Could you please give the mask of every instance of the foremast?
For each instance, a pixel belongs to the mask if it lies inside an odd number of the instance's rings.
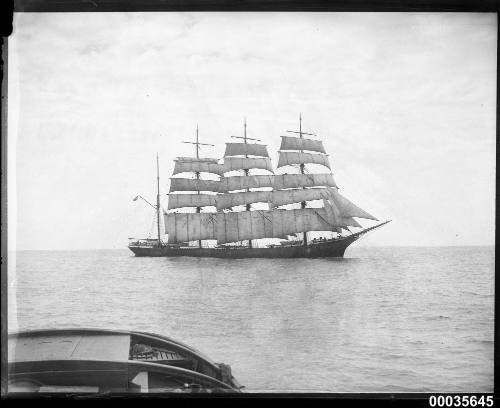
[[[299,117],[299,131],[287,130],[288,133],[298,134],[298,140],[294,137],[286,136],[282,136],[282,140],[279,152],[280,160],[279,158],[278,168],[290,165],[298,165],[300,174],[303,175],[309,174],[306,168],[306,163],[314,163],[321,164],[330,169],[328,157],[324,148],[322,142],[304,138],[304,135],[316,137],[316,134],[302,131],[302,117],[300,112]],[[325,187],[331,187],[336,186],[332,173],[322,175],[331,177],[331,183],[325,183]],[[303,190],[317,187],[317,183],[313,179],[313,183],[307,186],[303,185],[299,187]],[[303,231],[303,244],[305,247],[308,243],[307,231]],[[307,199],[300,202],[301,209],[307,209]],[[294,153],[298,153],[294,159],[290,158]],[[304,154],[305,149],[313,153]],[[306,191],[304,195],[307,196]]]
[[[299,136],[301,140],[303,137],[302,127],[302,123],[301,112],[299,115]],[[305,230],[303,233],[303,245],[307,245],[307,233]],[[301,163],[300,166],[300,170],[301,174],[305,174],[305,163]],[[301,207],[302,209],[306,208],[307,203],[306,201],[302,201],[301,203]],[[300,150],[301,153],[303,153],[303,150]],[[289,131],[287,132],[292,132],[293,134],[293,131]],[[304,189],[307,187],[301,187]]]
[[[299,118],[299,131],[286,131],[299,136],[282,136],[279,154],[278,168],[298,165],[300,174],[297,185],[292,186],[300,190],[282,190],[281,193],[304,198],[300,202],[302,211],[307,209],[309,200],[319,200],[323,207],[309,207],[315,214],[328,225],[327,231],[341,233],[343,229],[349,230],[348,226],[362,227],[353,217],[365,218],[374,220],[378,220],[352,203],[338,193],[338,187],[334,181],[328,156],[322,142],[319,140],[304,138],[304,135],[318,137],[314,134],[302,131],[302,118],[300,113]],[[306,167],[306,164],[320,165],[329,169],[330,173],[319,174],[315,173],[310,173]],[[303,231],[303,244],[307,246],[307,231]],[[275,197],[280,193],[275,185]]]

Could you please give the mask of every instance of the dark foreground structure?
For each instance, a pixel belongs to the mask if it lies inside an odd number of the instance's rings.
[[[117,331],[97,329],[66,329],[62,330],[41,330],[16,333],[8,335],[8,392],[47,393],[59,392],[68,393],[164,393],[228,393],[241,392],[241,387],[233,377],[229,365],[215,363],[198,351],[184,344],[166,337],[148,333],[129,331]]]

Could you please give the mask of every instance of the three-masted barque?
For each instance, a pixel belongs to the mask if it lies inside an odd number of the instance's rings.
[[[149,203],[156,211],[158,239],[134,240],[129,244],[129,249],[137,256],[184,256],[230,258],[283,258],[342,257],[347,247],[368,232],[389,222],[382,222],[368,228],[363,228],[356,218],[379,220],[340,194],[332,173],[328,155],[325,150],[322,141],[312,138],[315,134],[302,131],[302,118],[300,118],[298,131],[287,131],[289,135],[281,137],[277,170],[274,170],[266,146],[258,139],[247,137],[247,128],[245,120],[243,136],[232,136],[240,141],[227,143],[223,159],[199,157],[200,145],[210,145],[199,141],[197,128],[195,142],[183,142],[195,144],[195,153],[194,157],[177,157],[170,182],[167,211],[162,210],[160,199],[158,161],[157,166],[158,189],[156,206]],[[162,214],[168,241],[162,241],[160,233],[160,222]],[[312,172],[310,167],[328,169],[322,172]],[[361,229],[354,232],[351,227]]]

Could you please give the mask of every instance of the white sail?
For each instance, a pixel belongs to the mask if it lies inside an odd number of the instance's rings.
[[[218,164],[216,159],[199,158],[179,157],[175,160],[173,175],[186,172],[204,172],[211,173],[219,175],[223,175],[224,170],[222,165]]]
[[[276,190],[272,192],[272,205],[276,207],[278,206],[312,200],[316,200],[321,199],[328,197],[328,189],[324,188],[310,189],[283,190]]]
[[[168,235],[168,243],[177,243],[208,239],[217,239],[217,213],[167,213],[164,215],[165,221],[165,228]]]
[[[342,221],[345,225],[346,226],[351,226],[355,227],[362,228],[362,225],[357,222],[354,218],[350,217],[344,217],[343,216]]]
[[[226,148],[224,156],[225,157],[231,156],[246,155],[269,157],[266,145],[257,144],[237,143],[226,143]]]
[[[274,175],[274,184],[273,186],[276,190],[292,188],[309,187],[319,186],[330,187],[337,187],[332,174],[292,174]]]
[[[254,188],[273,187],[274,181],[274,175],[251,175],[247,176],[222,177],[219,186],[219,192],[225,193],[229,191],[237,190],[241,190],[250,188]]]
[[[217,163],[219,159],[215,158],[210,158],[190,157],[178,157],[177,156],[176,161],[185,162],[196,162]]]
[[[328,196],[328,189],[324,188],[313,189],[262,191],[245,192],[222,194],[217,196],[217,209],[223,209],[241,205],[259,202],[265,202],[274,207],[305,201],[322,199]]]
[[[227,172],[235,170],[250,169],[254,168],[263,169],[273,172],[271,162],[269,158],[264,158],[256,157],[258,158],[232,157],[225,157],[224,160],[223,171]]]
[[[344,216],[338,206],[333,202],[325,198],[324,197],[323,201],[326,219],[332,226],[343,228],[351,226],[356,227],[363,228],[353,217]],[[326,193],[331,195],[330,190]]]
[[[205,191],[218,192],[219,190],[220,182],[215,180],[188,179],[184,178],[171,178],[170,187],[169,192],[180,191]]]
[[[324,166],[330,169],[330,164],[328,159],[328,155],[313,153],[291,152],[279,151],[279,155],[278,168],[289,165],[298,164],[304,164],[308,163],[319,164]]]
[[[186,207],[192,207],[215,206],[216,204],[216,199],[217,195],[213,194],[169,194],[168,207],[169,211],[171,209]]]
[[[332,231],[334,227],[328,223],[324,209],[320,208],[317,209],[277,210],[263,211],[248,211],[224,213],[218,213],[217,234],[217,240],[219,244],[240,241],[249,239],[270,238],[278,238],[298,232],[311,231]]]
[[[304,150],[313,151],[321,153],[326,153],[322,141],[295,137],[289,136],[281,136],[281,143],[280,150]]]
[[[331,189],[330,193],[333,200],[339,209],[343,217],[353,217],[369,219],[373,220],[378,221],[378,219],[360,208],[341,195],[337,190]]]
[[[333,200],[328,200],[328,198],[324,198],[323,201],[324,208],[325,212],[325,216],[326,216],[329,223],[333,225],[338,227],[342,227],[345,226],[342,219],[342,215],[339,208],[337,206]]]
[[[252,192],[241,192],[233,193],[221,194],[217,196],[217,209],[219,210],[241,205],[254,203],[259,202],[270,202],[272,198],[272,191],[254,191]]]

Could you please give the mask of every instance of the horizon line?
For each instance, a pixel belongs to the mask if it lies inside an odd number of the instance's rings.
[[[495,243],[491,244],[471,244],[449,245],[368,245],[358,246],[355,248],[442,248],[475,247],[495,247]],[[122,248],[80,248],[66,249],[62,248],[58,249],[8,249],[7,253],[8,252],[22,252],[35,251],[58,252],[81,251],[115,251],[128,250],[127,246]]]

